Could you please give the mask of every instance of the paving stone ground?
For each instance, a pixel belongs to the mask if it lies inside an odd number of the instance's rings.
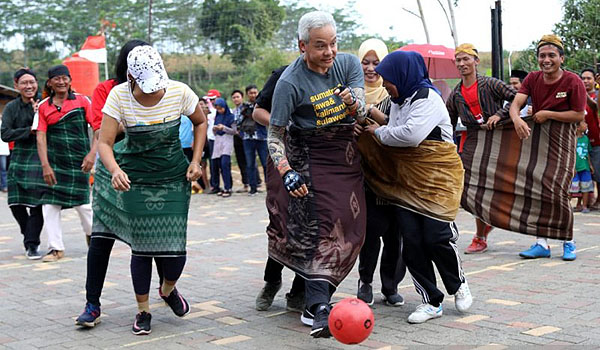
[[[455,311],[452,296],[444,301],[444,317],[419,325],[409,325],[405,320],[420,302],[408,275],[399,288],[406,300],[405,306],[394,308],[383,305],[378,296],[374,305],[375,327],[369,339],[361,344],[350,347],[329,339],[311,339],[308,328],[300,325],[299,314],[285,311],[285,290],[290,287],[293,274],[284,269],[284,285],[269,311],[259,312],[254,309],[254,300],[263,283],[262,274],[267,255],[265,230],[267,216],[263,193],[254,197],[238,194],[225,199],[212,195],[193,195],[189,218],[188,243],[188,261],[178,288],[192,305],[192,312],[183,319],[177,318],[156,294],[157,277],[154,277],[151,298],[152,316],[152,335],[135,337],[130,331],[133,318],[137,311],[129,271],[129,248],[120,242],[116,244],[112,254],[102,301],[102,322],[91,331],[74,327],[74,319],[83,310],[86,267],[86,246],[77,215],[73,210],[63,211],[63,225],[65,232],[66,257],[55,264],[25,260],[19,232],[6,204],[6,194],[0,194],[0,348],[13,349],[97,349],[137,348],[176,349],[383,349],[438,348],[443,345],[456,349],[502,349],[552,345],[556,348],[600,348],[600,303],[597,296],[600,283],[600,212],[575,215],[575,234],[578,250],[577,260],[572,262],[561,261],[562,245],[557,241],[550,242],[553,255],[551,259],[523,260],[516,255],[533,243],[532,237],[497,229],[490,234],[490,250],[482,255],[462,255],[474,233],[474,221],[469,213],[461,211],[457,219],[461,235],[459,246],[464,267],[475,299],[472,309],[465,315]],[[356,266],[333,297],[338,300],[355,294],[358,275]],[[380,286],[377,276],[374,288],[377,292]],[[42,247],[46,246],[46,237],[42,236]]]

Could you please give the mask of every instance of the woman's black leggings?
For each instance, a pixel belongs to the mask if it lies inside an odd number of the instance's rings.
[[[109,263],[110,255],[115,241],[114,239],[99,237],[92,237],[87,256],[86,296],[86,301],[95,306],[100,306],[100,299]],[[162,274],[163,270],[160,258],[155,258],[155,262],[157,267],[160,282],[162,285]]]
[[[149,293],[151,283],[152,271],[152,257],[131,255],[131,264],[130,264],[132,280],[134,288],[135,294],[140,295],[144,295]],[[179,256],[177,257],[154,257],[157,263],[157,268],[161,270],[160,274],[164,280],[171,281],[177,281],[181,275],[185,265],[186,260],[186,256]]]

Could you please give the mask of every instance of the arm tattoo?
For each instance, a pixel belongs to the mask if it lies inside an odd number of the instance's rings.
[[[285,169],[290,167],[285,153],[285,144],[284,137],[286,128],[284,127],[272,125],[269,128],[267,142],[270,155],[276,167],[280,172]]]
[[[357,101],[356,117],[357,121],[361,123],[365,121],[367,114],[366,106],[365,101],[365,93],[363,88],[352,88],[352,91]]]

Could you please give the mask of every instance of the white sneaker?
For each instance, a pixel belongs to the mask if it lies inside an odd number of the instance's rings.
[[[417,307],[415,311],[409,315],[408,320],[409,323],[416,324],[423,323],[431,319],[442,317],[443,311],[441,303],[438,307],[436,307],[430,304],[422,304]]]
[[[465,280],[460,287],[454,296],[455,298],[455,306],[458,311],[462,313],[466,312],[471,307],[473,300],[467,281]]]

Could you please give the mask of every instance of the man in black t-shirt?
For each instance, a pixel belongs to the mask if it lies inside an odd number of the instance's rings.
[[[285,223],[274,219],[273,212],[281,208],[282,212],[286,212],[289,196],[285,190],[279,174],[270,157],[267,157],[266,179],[267,189],[266,204],[270,220],[266,230],[269,235],[286,234],[287,230]],[[270,307],[276,294],[280,289],[282,285],[282,272],[284,265],[269,257],[265,267],[264,278],[265,284],[256,299],[256,309],[260,311],[265,311]],[[277,81],[287,66],[282,66],[274,71],[265,84],[258,97],[256,103],[252,116],[255,121],[260,124],[268,127],[273,94]],[[290,311],[295,311],[302,312],[304,308],[304,280],[300,276],[296,275],[289,293],[285,294],[287,302],[286,309]]]

